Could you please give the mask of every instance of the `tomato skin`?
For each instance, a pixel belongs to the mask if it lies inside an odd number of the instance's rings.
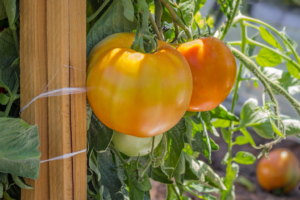
[[[140,137],[150,137],[161,134],[173,127],[181,118],[184,114],[189,104],[192,92],[192,75],[188,64],[184,57],[178,51],[168,44],[158,40],[158,49],[156,53],[152,54],[145,54],[134,51],[130,47],[134,40],[135,34],[131,33],[117,33],[109,36],[96,45],[90,54],[88,59],[87,82],[87,97],[92,109],[98,118],[108,127],[124,134]]]
[[[217,38],[211,37],[207,37],[188,42],[181,45],[177,48],[184,56],[188,62],[192,72],[193,80],[193,91],[191,101],[187,110],[190,111],[208,111],[213,109],[225,100],[231,91],[235,83],[237,71],[236,61],[232,53],[225,43]]]
[[[270,161],[263,157],[259,162],[257,168],[257,179],[261,187],[268,191],[276,189],[283,189],[283,193],[287,193],[294,189],[294,187],[298,184],[300,177],[299,162],[297,158],[289,149],[279,148],[274,150],[269,153],[269,157]]]
[[[114,131],[112,140],[116,148],[121,152],[129,156],[142,156],[146,155],[151,151],[152,145],[152,137],[144,138],[137,137],[125,134],[119,133],[121,132]],[[155,139],[154,148],[159,144],[163,136],[163,134],[161,134],[156,136],[155,135]]]

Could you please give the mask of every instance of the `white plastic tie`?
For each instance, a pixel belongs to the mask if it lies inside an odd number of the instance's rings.
[[[62,155],[57,157],[55,157],[51,159],[40,161],[40,163],[43,163],[56,160],[61,160],[69,158],[74,156],[78,154],[86,152],[87,149],[83,149],[83,150],[67,154]]]

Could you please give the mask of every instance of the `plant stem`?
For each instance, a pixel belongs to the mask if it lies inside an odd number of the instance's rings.
[[[16,81],[13,89],[10,94],[10,98],[9,102],[6,107],[3,117],[8,117],[9,113],[11,109],[11,107],[14,101],[19,98],[19,95],[17,94],[19,86],[19,81]]]
[[[231,46],[236,45],[237,46],[241,46],[242,45],[241,41],[231,41],[233,42],[228,42]]]
[[[249,38],[247,38],[247,43],[258,46],[264,48],[265,48],[279,55],[287,61],[289,61],[291,63],[300,71],[300,64],[299,64],[286,55],[280,52],[275,49],[272,48],[268,46],[253,40]]]
[[[159,40],[163,40],[163,39],[155,22],[151,14],[149,14],[149,19],[153,29]]]
[[[268,28],[274,32],[288,45],[298,62],[299,64],[300,62],[300,58],[293,47],[288,40],[273,27],[270,25],[262,21],[248,17],[241,15],[240,17],[239,15],[237,20],[242,20],[249,21],[260,24]]]
[[[174,191],[177,198],[179,200],[181,199],[180,196],[177,191],[174,185],[172,184],[170,185],[173,191]]]
[[[188,38],[188,41],[191,41],[192,39],[192,35],[189,29],[184,23],[179,16],[178,16],[176,12],[171,5],[168,0],[161,0],[161,2],[166,8],[169,12],[171,16],[174,23],[175,24],[179,25],[178,26],[184,30]]]
[[[110,1],[111,0],[107,0],[105,1],[104,1],[97,11],[90,16],[88,18],[87,16],[86,23],[88,23],[95,19],[104,8]]]
[[[117,149],[116,149],[112,143],[111,142],[110,147],[113,151],[118,157],[120,159],[124,166],[127,166],[128,164],[124,159]]]
[[[235,6],[234,10],[233,11],[231,17],[230,15],[230,19],[228,19],[228,21],[223,32],[222,36],[219,38],[222,40],[224,39],[230,28],[237,12],[239,4],[240,4],[240,0],[237,0]]]
[[[162,39],[160,40],[164,40],[164,37],[161,25],[161,19],[163,11],[163,8],[161,3],[160,0],[154,0],[155,8],[155,22],[158,28],[160,35]]]
[[[172,195],[173,191],[171,185],[167,185],[167,195],[166,200],[172,200]]]
[[[247,57],[242,53],[236,49],[232,47],[232,51],[236,58],[240,60],[255,76],[260,79],[264,79],[271,87],[274,90],[278,93],[284,96],[291,104],[300,116],[300,103],[296,100],[283,88],[279,85],[273,82],[267,77],[263,74],[252,60]]]

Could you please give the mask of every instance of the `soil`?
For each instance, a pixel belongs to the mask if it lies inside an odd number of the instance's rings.
[[[297,186],[293,191],[286,195],[276,196],[270,192],[263,190],[259,185],[256,178],[256,168],[258,161],[257,161],[252,165],[240,165],[239,175],[246,177],[250,181],[255,184],[255,191],[253,192],[248,191],[244,186],[239,184],[240,183],[235,183],[236,192],[236,200],[300,200],[300,181]],[[219,151],[213,152],[212,155],[212,164],[209,165],[214,169],[214,171],[222,177],[225,177],[226,166],[221,164],[221,161],[227,151],[228,147],[224,141],[222,137],[217,137],[211,136],[219,146]],[[291,150],[297,157],[300,162],[300,146],[299,141],[286,139],[282,143],[275,145],[273,149],[278,148],[286,148]],[[156,182],[152,181],[152,190],[150,191],[152,200],[164,200],[166,197],[166,186]],[[257,156],[261,151],[254,149],[251,145],[243,145],[242,146],[236,145],[233,148],[233,155],[239,151],[246,151],[251,153]],[[257,145],[265,143],[269,141],[262,139],[253,132],[251,134]],[[199,159],[207,162],[206,158],[200,154]],[[195,200],[198,198],[193,198],[191,199]],[[238,132],[235,137],[239,135]]]

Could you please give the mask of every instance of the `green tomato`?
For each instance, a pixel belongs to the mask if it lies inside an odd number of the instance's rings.
[[[142,138],[128,135],[115,131],[113,131],[113,136],[112,140],[116,148],[121,152],[129,156],[136,156],[140,155],[141,156],[146,155],[151,151],[152,143],[152,137]],[[163,136],[163,133],[159,135],[155,136],[155,142],[154,147],[156,147],[160,142]]]

